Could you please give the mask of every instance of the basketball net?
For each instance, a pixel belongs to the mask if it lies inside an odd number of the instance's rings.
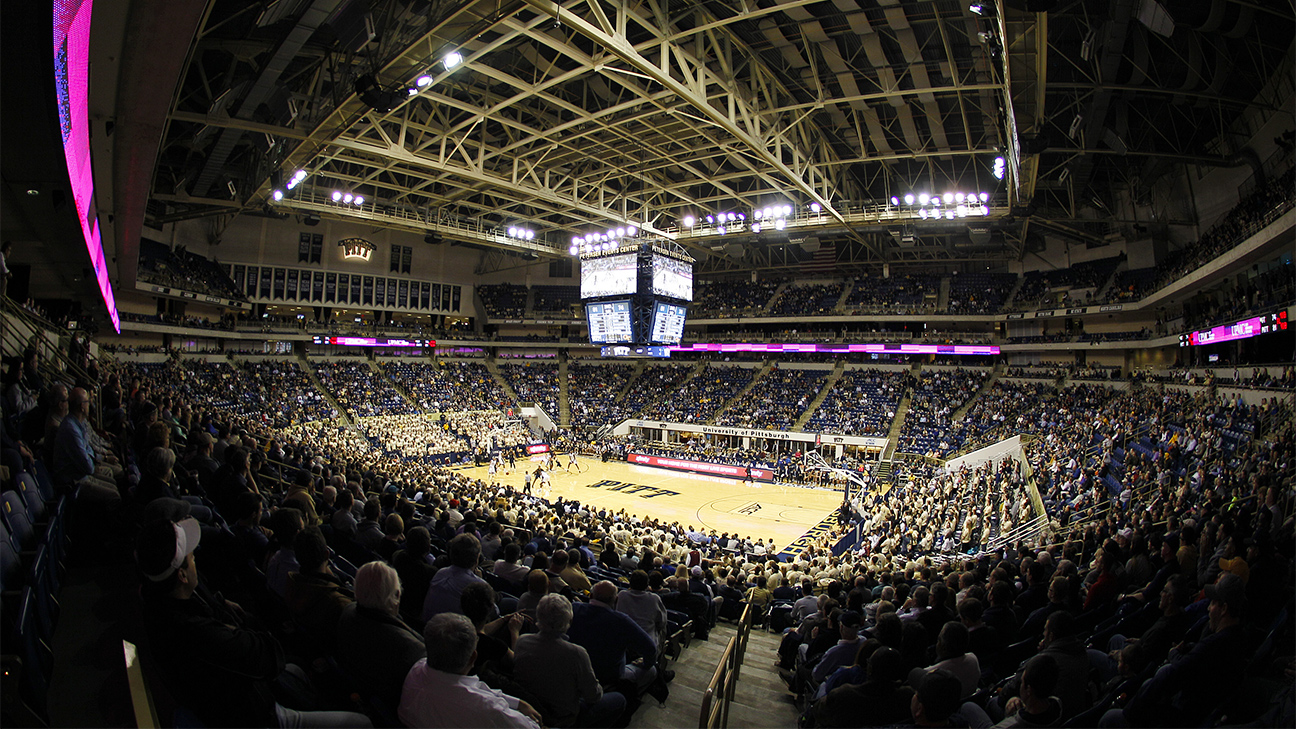
[[[808,451],[804,458],[804,467],[810,470],[824,472],[837,475],[844,481],[846,493],[845,498],[855,509],[856,513],[863,514],[862,505],[859,501],[859,496],[868,488],[868,483],[861,474],[853,470],[830,465],[818,451]],[[853,483],[856,487],[853,495],[850,486]]]

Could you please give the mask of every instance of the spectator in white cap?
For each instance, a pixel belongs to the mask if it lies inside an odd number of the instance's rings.
[[[306,676],[298,667],[285,665],[284,651],[272,634],[251,625],[251,620],[237,604],[211,596],[200,588],[194,551],[202,540],[198,521],[187,517],[178,522],[162,519],[149,522],[141,529],[137,542],[136,560],[142,576],[143,615],[150,646],[168,689],[178,704],[190,710],[205,726],[366,727],[373,725],[365,715],[348,712],[298,711],[276,702],[276,694],[303,709],[310,708],[304,704]]]

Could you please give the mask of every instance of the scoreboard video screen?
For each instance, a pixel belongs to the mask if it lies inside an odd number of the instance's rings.
[[[625,254],[585,259],[581,261],[580,279],[581,283],[581,298],[586,299],[610,296],[632,295],[636,293],[637,273],[637,257],[635,252]]]
[[[586,304],[586,308],[591,344],[616,344],[633,342],[632,309],[630,300]]]
[[[682,338],[687,312],[687,307],[665,302],[656,302],[652,319],[650,342],[661,344],[679,344]]]
[[[652,267],[652,294],[691,302],[693,293],[693,281],[692,264],[654,252],[651,259]]]

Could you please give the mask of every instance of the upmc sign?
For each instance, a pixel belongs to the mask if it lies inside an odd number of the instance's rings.
[[[627,457],[628,462],[637,464],[669,469],[703,473],[740,479],[748,479],[772,482],[774,478],[772,470],[761,468],[749,468],[740,466],[670,458],[637,453],[630,453]]]

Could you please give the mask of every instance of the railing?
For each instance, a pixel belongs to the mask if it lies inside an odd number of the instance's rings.
[[[734,696],[752,623],[752,608],[749,603],[744,610],[739,622],[738,632],[729,642],[725,649],[702,699],[699,722],[699,729],[723,729],[727,727],[729,708]]]

